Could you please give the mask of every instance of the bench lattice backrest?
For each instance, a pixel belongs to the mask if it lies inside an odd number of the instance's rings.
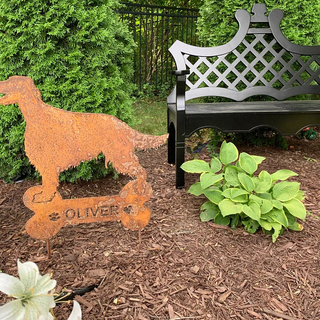
[[[239,30],[233,39],[227,44],[216,47],[200,48],[176,41],[170,49],[175,59],[177,70],[191,70],[186,80],[186,100],[206,96],[216,96],[229,98],[238,101],[256,95],[267,95],[279,100],[302,94],[320,94],[320,46],[308,47],[294,44],[285,38],[280,29],[280,25],[283,15],[282,11],[278,9],[272,11],[267,17],[265,4],[254,4],[252,17],[246,10],[238,10],[235,15],[239,25]],[[268,26],[261,28],[250,27],[251,23],[264,23]]]

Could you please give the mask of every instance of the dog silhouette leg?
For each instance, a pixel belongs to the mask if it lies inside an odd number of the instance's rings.
[[[33,200],[33,202],[39,203],[44,202],[51,202],[57,192],[57,187],[59,186],[58,175],[53,176],[53,175],[48,176],[46,175],[42,175],[42,185],[41,192],[34,195]]]
[[[124,153],[120,151],[116,151],[108,157],[112,163],[117,172],[129,175],[131,177],[137,179],[134,190],[135,190],[136,194],[144,194],[146,191],[146,172],[144,168],[140,164],[137,157],[132,150],[132,151],[128,153]],[[123,161],[119,161],[120,158]]]

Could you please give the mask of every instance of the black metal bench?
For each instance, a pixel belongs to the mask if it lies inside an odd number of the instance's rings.
[[[295,134],[305,127],[320,124],[320,100],[284,100],[291,97],[299,95],[320,95],[320,46],[308,47],[294,44],[285,38],[280,29],[280,25],[283,15],[282,11],[278,9],[271,11],[267,17],[265,4],[255,4],[252,9],[253,15],[249,14],[246,10],[238,10],[235,16],[239,24],[239,30],[233,39],[226,44],[216,47],[195,47],[177,40],[169,49],[175,60],[177,70],[172,72],[177,78],[176,86],[167,99],[168,109],[168,162],[176,165],[176,187],[184,187],[184,173],[180,166],[185,160],[185,138],[189,137],[199,129],[210,127],[218,129],[224,132],[249,132],[260,127],[270,127],[284,135],[290,135]],[[186,101],[197,98],[211,96],[231,99],[233,102],[205,103],[186,103]],[[245,100],[254,96],[270,96],[274,101],[262,101],[254,102]]]

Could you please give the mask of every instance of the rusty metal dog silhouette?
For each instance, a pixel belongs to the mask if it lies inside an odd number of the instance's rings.
[[[31,78],[23,76],[13,76],[5,81],[0,81],[0,93],[5,94],[0,99],[0,104],[4,105],[13,104],[18,104],[26,122],[25,139],[25,150],[30,161],[40,173],[42,177],[42,187],[40,192],[34,196],[33,202],[48,202],[52,200],[59,184],[59,174],[68,168],[77,166],[81,162],[95,158],[102,152],[105,157],[106,165],[110,161],[118,172],[129,175],[137,180],[136,187],[137,192],[143,193],[146,179],[145,169],[140,165],[137,157],[134,153],[135,148],[139,150],[158,147],[166,141],[168,135],[158,136],[145,135],[134,130],[114,116],[105,114],[80,113],[67,111],[45,104],[41,99],[41,95]]]

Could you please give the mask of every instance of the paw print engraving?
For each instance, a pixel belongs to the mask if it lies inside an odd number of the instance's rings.
[[[54,212],[49,215],[49,219],[52,221],[56,221],[60,219],[60,217],[59,213]]]

